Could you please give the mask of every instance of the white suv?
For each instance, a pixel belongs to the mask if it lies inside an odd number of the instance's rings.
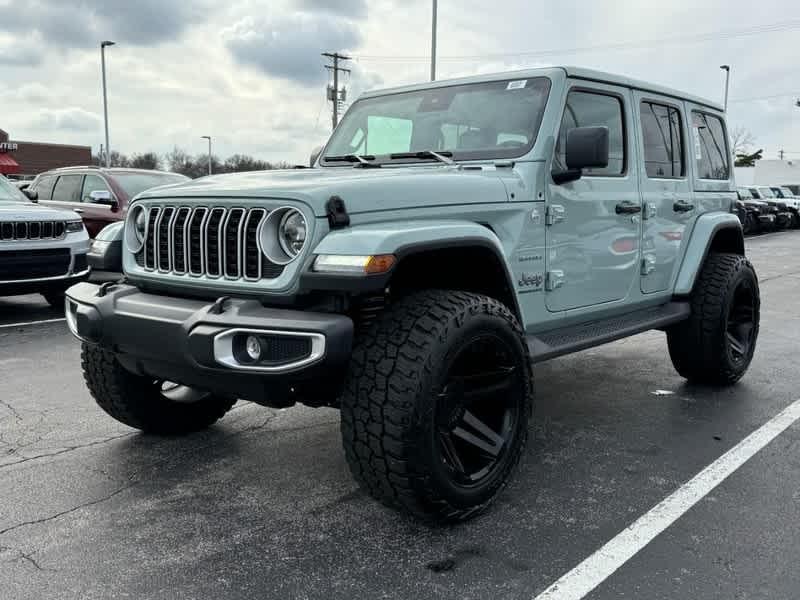
[[[89,249],[89,239],[79,215],[71,211],[44,207],[30,200],[4,177],[0,176],[0,296],[40,293],[54,306],[63,306],[63,295],[68,286],[88,277],[87,253]]]

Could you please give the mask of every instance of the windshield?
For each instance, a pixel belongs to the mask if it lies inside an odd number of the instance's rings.
[[[753,199],[753,197],[749,190],[743,188],[739,188],[738,190],[740,199],[742,200],[746,200]]]
[[[391,160],[390,154],[432,151],[451,154],[454,160],[475,160],[515,158],[528,152],[535,141],[550,88],[550,80],[539,77],[452,86],[379,96],[360,100],[353,105],[333,135],[325,151],[323,164],[340,166],[341,162],[328,161],[330,157],[351,155],[374,156],[377,161]],[[436,156],[394,157],[397,162],[437,160]]]
[[[782,193],[782,197],[787,198],[793,198],[794,196],[793,192],[789,189],[785,187],[779,187],[780,192]]]
[[[119,185],[131,199],[140,193],[151,188],[159,186],[184,182],[189,179],[181,174],[167,173],[114,173],[115,180]]]
[[[760,187],[759,186],[758,191],[762,198],[774,198],[776,197],[772,190],[770,188],[764,187]]]
[[[11,183],[4,177],[0,175],[0,203],[12,203],[29,202],[29,200],[15,185]]]

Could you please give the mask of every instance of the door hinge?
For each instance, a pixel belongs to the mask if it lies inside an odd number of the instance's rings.
[[[655,203],[646,203],[644,208],[643,219],[647,220],[656,217],[657,213],[657,207]]]
[[[545,287],[546,291],[552,291],[557,289],[561,287],[565,282],[565,274],[563,270],[554,270],[547,272],[546,276]]]
[[[656,256],[652,254],[644,254],[642,261],[642,265],[641,270],[642,275],[648,275],[654,271],[656,267]]]
[[[566,212],[565,208],[560,205],[548,205],[546,211],[546,220],[545,218],[546,225],[551,226],[557,223],[561,222],[565,220]]]

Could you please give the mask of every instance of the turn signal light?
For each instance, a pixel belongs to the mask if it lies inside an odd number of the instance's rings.
[[[371,256],[364,269],[365,273],[370,274],[380,274],[388,272],[394,265],[396,260],[394,255],[389,254],[387,255],[383,255]]]

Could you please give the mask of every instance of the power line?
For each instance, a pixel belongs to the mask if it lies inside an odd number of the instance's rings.
[[[657,39],[625,42],[551,50],[543,50],[506,53],[494,53],[479,55],[459,55],[439,56],[438,61],[467,61],[521,57],[541,57],[554,56],[562,54],[575,54],[605,50],[619,50],[651,47],[655,45],[663,45],[687,43],[695,43],[716,40],[732,39],[768,33],[773,33],[800,29],[800,19],[745,28],[724,30],[688,35],[674,36]],[[352,56],[355,60],[397,62],[429,61],[431,57],[418,55],[413,56],[377,55],[360,54]]]
[[[733,103],[738,103],[755,101],[788,97],[795,97],[798,95],[796,91],[793,93],[787,93],[771,95],[763,96],[759,96],[746,98],[732,99],[728,102]]]

